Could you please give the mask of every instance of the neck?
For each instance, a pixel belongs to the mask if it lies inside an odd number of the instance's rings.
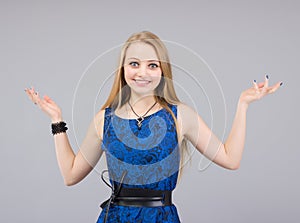
[[[154,104],[155,102],[156,101],[154,96],[152,95],[141,95],[131,94],[131,96],[129,100],[130,104],[134,107],[140,110],[143,110],[148,107]]]

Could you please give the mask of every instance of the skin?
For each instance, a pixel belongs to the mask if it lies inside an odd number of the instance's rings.
[[[215,163],[227,169],[235,170],[239,168],[244,146],[246,131],[246,115],[249,104],[262,98],[269,94],[274,93],[280,86],[281,81],[269,88],[269,79],[265,77],[265,81],[258,84],[254,82],[252,87],[242,92],[239,99],[231,130],[225,143],[222,143],[208,127],[201,117],[192,109],[184,104],[180,104],[178,107],[179,112],[178,115],[178,120],[182,129],[183,137],[187,138],[195,147],[200,152]]]
[[[159,60],[154,49],[151,45],[140,42],[134,43],[129,46],[126,52],[124,63],[124,76],[127,83],[131,90],[131,94],[130,103],[134,109],[137,114],[144,114],[147,109],[144,109],[152,106],[155,102],[153,95],[156,88],[159,84],[162,76],[162,71],[160,65]],[[120,116],[126,116],[130,118],[136,118],[136,116],[133,112],[129,113],[130,108],[126,103],[126,105],[117,110],[116,114]],[[156,103],[156,106],[149,111],[148,115],[160,109],[160,105]]]
[[[194,145],[196,149],[215,163],[225,168],[233,170],[239,168],[244,146],[246,130],[246,115],[249,104],[277,91],[281,82],[279,82],[272,86],[269,86],[269,79],[265,77],[265,81],[258,83],[253,82],[252,87],[243,91],[240,95],[236,110],[235,116],[230,133],[225,143],[222,143],[208,127],[201,117],[190,107],[182,103],[178,104],[178,116],[177,116],[180,132],[179,139],[187,138]],[[103,152],[101,148],[102,135],[104,114],[104,110],[100,110],[94,117],[88,129],[79,151],[76,155],[72,149],[66,132],[54,135],[55,146],[58,163],[60,169],[66,185],[73,185],[81,181],[84,177],[88,175],[99,160]],[[135,111],[139,114],[143,114],[154,102],[153,92],[159,83],[162,73],[155,50],[149,45],[142,43],[133,43],[127,50],[124,63],[125,79],[131,90],[131,96],[130,101],[133,106]],[[60,107],[47,95],[41,98],[32,86],[31,88],[24,90],[31,101],[35,103],[40,109],[50,117],[52,123],[58,122],[63,120]],[[128,108],[122,107],[117,114],[131,118],[137,118]],[[158,104],[147,114],[155,113],[160,108]],[[135,81],[140,79],[140,83]]]

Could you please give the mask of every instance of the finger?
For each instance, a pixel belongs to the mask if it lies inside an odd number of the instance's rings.
[[[39,105],[41,100],[37,92],[36,91],[33,95],[33,100],[34,104],[38,104]]]
[[[258,85],[256,81],[257,80],[253,80],[253,87],[256,88],[254,89],[258,91],[259,89]]]
[[[52,110],[54,110],[48,106],[50,105],[43,100],[40,100],[37,105],[38,105],[39,108],[43,111],[47,113],[48,113]]]
[[[43,109],[45,109],[48,110],[46,109],[56,110],[56,107],[53,105],[49,103],[44,99],[40,98],[38,98],[37,102],[36,100],[37,104]]]
[[[48,103],[44,100],[41,99],[39,103],[41,109],[45,111],[47,111],[49,109],[54,109],[49,106],[49,103]]]
[[[265,81],[264,88],[267,89],[269,85],[269,76],[267,73],[265,76]]]
[[[24,91],[25,91],[28,97],[31,97],[31,93],[30,93],[29,89],[26,88]]]
[[[31,89],[25,89],[25,91],[27,95],[32,102],[34,102],[34,96]]]
[[[49,96],[45,95],[44,98],[44,100],[53,106],[58,107],[58,106]]]
[[[49,115],[51,116],[51,114],[56,113],[57,113],[57,107],[52,108],[54,107],[53,106],[44,100],[41,100],[40,103],[40,109],[45,112]]]
[[[258,88],[263,88],[265,86],[265,82],[262,82],[258,83]]]
[[[39,98],[38,92],[34,91],[32,93],[33,98],[35,99]]]
[[[54,104],[55,103],[49,96],[45,95],[44,98],[47,102]]]
[[[29,97],[31,94],[30,89],[26,88],[24,89],[26,90],[24,90]]]
[[[34,88],[32,88],[32,93],[31,91],[32,97],[32,101],[33,99],[34,104],[36,104],[36,105],[40,103],[41,100],[37,91],[34,91]]]
[[[33,87],[31,87],[28,92],[30,93],[33,98],[35,92]]]
[[[278,82],[278,83],[274,85],[271,87],[270,88],[268,91],[269,94],[270,92],[270,94],[275,92],[276,91],[280,88],[281,85],[282,87],[283,82]]]
[[[57,110],[57,105],[49,103],[49,102],[44,99],[42,100],[45,105],[46,106],[51,109],[53,110]]]
[[[42,100],[47,104],[47,106],[54,110],[57,110],[58,106],[48,95],[44,95]]]

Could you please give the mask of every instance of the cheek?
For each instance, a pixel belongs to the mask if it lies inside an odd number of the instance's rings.
[[[162,77],[162,73],[161,69],[157,69],[159,70],[151,71],[151,75],[152,79],[156,81],[160,81],[161,77]]]
[[[133,77],[135,74],[136,73],[135,70],[127,66],[124,67],[124,72],[125,80],[127,80]]]

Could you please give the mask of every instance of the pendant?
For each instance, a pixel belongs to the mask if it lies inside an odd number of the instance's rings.
[[[137,121],[138,130],[140,130],[142,125],[142,121],[145,119],[142,117],[140,117],[136,119]]]

